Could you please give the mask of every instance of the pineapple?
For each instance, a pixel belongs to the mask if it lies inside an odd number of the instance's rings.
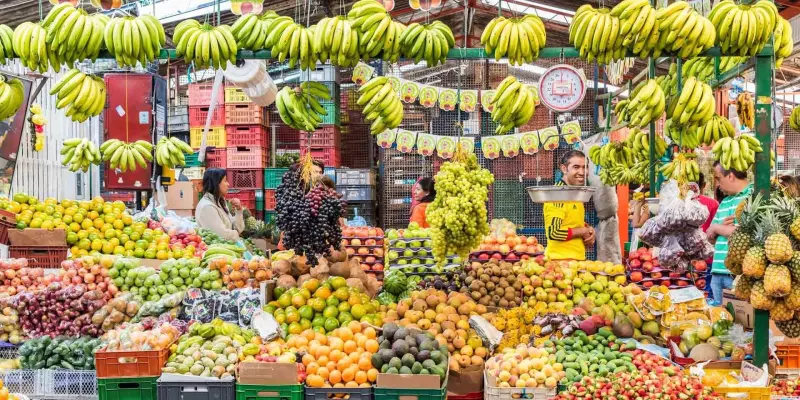
[[[773,297],[783,297],[788,295],[791,290],[791,275],[788,268],[784,265],[780,265],[770,264],[766,269],[764,275],[764,287],[767,295]]]
[[[786,321],[775,322],[775,324],[784,336],[791,338],[795,338],[800,337],[800,313],[796,313],[793,319]]]
[[[770,310],[775,304],[775,300],[771,298],[766,294],[763,281],[757,279],[753,284],[751,290],[750,302],[753,307],[757,309]]]
[[[789,232],[794,239],[800,240],[800,212],[798,212],[797,202],[794,199],[782,196],[775,196],[772,208],[776,210],[780,215],[782,220],[789,225]]]
[[[776,300],[774,307],[770,309],[770,318],[774,321],[788,321],[793,319],[794,315],[794,311],[787,306],[784,301],[780,300]]]
[[[790,260],[793,254],[792,243],[788,236],[784,233],[777,216],[771,211],[767,211],[763,216],[760,228],[763,228],[765,237],[764,248],[767,259],[774,264],[783,264]]]
[[[761,207],[762,196],[758,193],[754,198],[740,202],[735,215],[736,219],[739,223],[738,227],[734,231],[728,240],[729,248],[726,260],[726,264],[732,273],[736,274],[736,266],[742,263],[746,253],[751,246],[759,241],[754,239],[757,226],[758,212]]]
[[[795,252],[787,265],[790,271],[792,279],[792,282],[800,283],[800,252]]]
[[[749,299],[751,294],[752,282],[751,278],[743,275],[738,275],[734,281],[733,285],[733,289],[736,296],[741,299]]]
[[[729,239],[729,250],[726,259],[726,263],[729,267],[741,264],[748,250],[753,243],[751,235],[740,226],[734,230]],[[735,273],[732,269],[731,271]]]
[[[736,262],[729,256],[725,258],[724,264],[730,273],[734,275],[742,275],[743,272],[741,259],[739,262]]]
[[[800,310],[800,283],[793,280],[793,285],[792,285],[790,293],[786,296],[784,300],[786,304],[790,309],[795,310]]]
[[[764,275],[767,265],[765,250],[757,245],[752,247],[747,251],[742,264],[742,271],[744,275],[754,278],[760,278]]]

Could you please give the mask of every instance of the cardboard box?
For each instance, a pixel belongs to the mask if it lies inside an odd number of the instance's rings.
[[[474,393],[483,393],[483,381],[484,365],[475,365],[461,369],[458,373],[450,369],[447,384],[448,396],[462,396]]]
[[[67,247],[65,229],[55,229],[53,230],[28,228],[23,230],[19,230],[13,229],[8,232],[11,246],[40,247]]]
[[[168,187],[167,192],[167,205],[170,210],[194,210],[199,202],[199,195],[195,188],[194,182],[189,181],[179,181]]]
[[[410,389],[439,389],[442,387],[440,383],[440,377],[437,375],[424,375],[402,374],[391,374],[379,373],[377,378],[376,387],[381,388]]]
[[[181,217],[189,218],[194,216],[194,209],[188,209],[184,210],[170,210],[172,211],[177,215]]]
[[[261,295],[263,300],[263,304],[266,304],[274,300],[275,300],[274,291],[276,287],[276,280],[272,279],[270,280],[264,281],[260,283],[260,287]]]
[[[241,362],[237,368],[237,382],[240,384],[265,385],[290,385],[297,384],[297,364],[279,363],[247,362]]]
[[[732,290],[723,290],[723,306],[732,305],[734,312],[734,322],[742,325],[746,329],[753,329],[754,325],[754,314],[755,316],[754,308],[750,305],[749,301],[737,298]]]

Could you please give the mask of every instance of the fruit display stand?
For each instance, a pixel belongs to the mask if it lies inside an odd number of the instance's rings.
[[[422,400],[445,400],[447,397],[447,378],[440,384],[440,378],[435,375],[425,375],[391,374],[382,373],[378,375],[376,384],[374,388],[374,396],[375,400],[405,400],[409,399]]]
[[[235,396],[235,382],[233,377],[222,379],[215,379],[173,374],[162,374],[157,382],[158,394],[157,398],[160,400],[234,400]]]
[[[671,289],[677,289],[694,285],[701,290],[705,289],[705,278],[698,276],[698,273],[705,274],[707,267],[705,261],[699,260],[694,261],[692,270],[681,273],[669,268],[662,267],[657,257],[654,257],[650,249],[640,248],[629,253],[626,265],[626,272],[629,280],[644,289],[648,289],[656,285],[660,285],[665,286]]]
[[[140,378],[121,378],[99,379],[97,388],[99,400],[157,400],[157,377],[142,377]]]
[[[520,388],[516,387],[497,387],[495,378],[485,373],[484,376],[484,400],[500,400],[521,399],[544,400],[548,400],[556,394],[556,388],[551,389],[542,387],[529,388],[527,387]]]
[[[426,238],[426,242],[422,242],[418,239],[414,239],[398,238],[387,241],[387,264],[389,269],[399,269],[409,275],[423,275],[436,273],[437,264],[434,262],[432,249],[430,245],[430,240]],[[444,266],[445,269],[462,268],[462,260],[457,255],[449,255]]]
[[[343,229],[342,244],[348,257],[358,260],[361,267],[365,272],[378,274],[379,279],[382,275],[384,270],[384,237],[383,232],[380,228],[370,227],[347,227]]]
[[[236,373],[235,400],[303,400],[304,390],[303,385],[297,382],[297,368],[295,364],[283,363],[249,362],[242,362],[237,366]]]

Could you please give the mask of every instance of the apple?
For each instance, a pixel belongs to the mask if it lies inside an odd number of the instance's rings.
[[[373,249],[373,254],[377,257],[383,257],[384,253],[384,249],[380,247]]]
[[[373,268],[371,269],[378,271],[383,271],[384,269],[384,265],[380,263],[376,263],[372,266]]]
[[[663,277],[663,274],[660,272],[651,272],[650,277],[654,279],[658,279]]]
[[[347,247],[346,246],[345,251],[348,256],[351,256],[355,254],[355,249],[351,247]]]
[[[374,228],[369,228],[367,231],[367,235],[371,237],[375,237],[378,236],[377,230]]]
[[[630,280],[633,282],[638,282],[642,281],[643,277],[641,272],[639,271],[632,271],[630,275]]]
[[[366,255],[370,253],[369,248],[365,247],[359,247],[357,251],[358,254],[361,255]]]
[[[668,287],[671,286],[671,281],[668,279],[662,279],[660,283],[661,287],[662,286]]]
[[[685,287],[688,286],[688,282],[684,280],[679,280],[678,282],[677,280],[677,285],[681,287]]]
[[[631,259],[633,260],[629,260],[628,265],[631,270],[641,269],[642,268],[642,264],[640,260],[636,259]]]
[[[654,267],[653,263],[649,261],[646,261],[642,263],[642,268],[644,272],[649,272],[653,271]]]
[[[355,238],[351,240],[350,245],[353,246],[361,246],[362,244],[361,240],[356,238]]]
[[[654,284],[653,281],[645,281],[643,284],[644,287],[646,288],[650,288],[655,285]]]
[[[502,254],[498,253],[494,253],[491,257],[492,259],[501,260],[503,259]]]
[[[397,259],[399,256],[399,254],[395,251],[392,250],[388,252],[388,257],[390,261]]]
[[[489,254],[485,253],[482,253],[478,256],[478,260],[483,261],[488,261],[490,258]]]
[[[506,257],[506,261],[510,262],[514,262],[519,260],[519,257],[514,253],[509,253]]]
[[[506,254],[510,252],[510,248],[507,244],[503,244],[499,246],[499,250],[502,254]]]
[[[376,258],[373,256],[367,256],[364,260],[365,263],[371,263],[369,264],[376,262]]]
[[[681,278],[681,274],[676,272],[670,272],[668,275],[668,276],[670,279],[674,279]]]
[[[370,238],[365,240],[365,245],[368,246],[373,246],[377,245],[377,241],[374,239]]]
[[[699,272],[703,272],[707,270],[707,263],[703,260],[697,260],[693,262],[693,264],[695,271]]]
[[[526,244],[519,244],[514,246],[514,251],[521,253],[523,253],[527,252],[528,248],[528,245]]]
[[[397,239],[399,237],[398,232],[398,231],[394,229],[389,229],[391,230],[386,231],[386,237],[391,240]]]
[[[640,253],[636,250],[634,250],[630,252],[628,258],[630,260],[638,260],[640,256]]]
[[[415,254],[413,250],[409,249],[407,249],[403,252],[403,256],[409,258],[414,257]]]

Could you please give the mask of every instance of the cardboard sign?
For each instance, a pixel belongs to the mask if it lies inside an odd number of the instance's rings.
[[[8,233],[11,246],[42,247],[62,247],[67,246],[66,239],[66,231],[63,229],[55,229],[51,230],[45,229],[40,229],[29,228],[22,230],[10,229]]]
[[[754,323],[754,309],[748,300],[744,300],[737,298],[732,290],[723,290],[723,306],[732,305],[734,310],[734,322],[742,325],[746,329],[753,329]]]
[[[238,365],[237,372],[237,383],[241,384],[264,385],[292,385],[297,384],[297,365],[294,363],[275,363],[253,362],[243,362]],[[263,394],[259,393],[259,396],[268,397],[275,397],[280,394]]]

